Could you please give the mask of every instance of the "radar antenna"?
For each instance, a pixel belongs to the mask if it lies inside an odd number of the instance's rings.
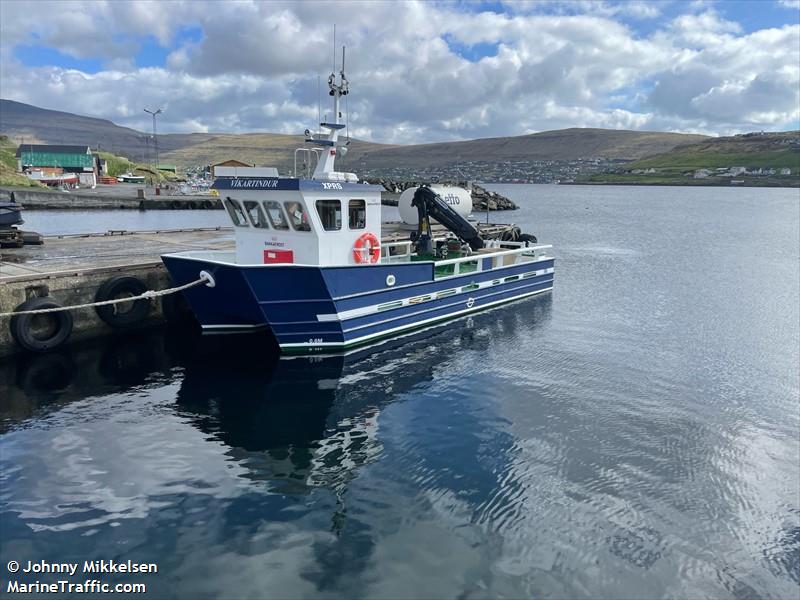
[[[337,155],[342,159],[347,152],[347,146],[350,142],[348,130],[347,141],[344,145],[339,145],[338,140],[340,130],[346,128],[348,124],[342,122],[342,113],[340,109],[341,98],[349,95],[349,82],[345,73],[346,49],[343,44],[341,67],[337,75],[336,64],[335,28],[334,25],[334,62],[333,69],[328,78],[329,95],[333,98],[333,117],[330,121],[326,118],[320,123],[320,127],[327,130],[326,134],[306,138],[306,142],[316,144],[326,149],[322,151],[312,178],[318,180],[339,180],[358,181],[354,174],[338,173],[334,171],[334,162]],[[345,120],[349,120],[349,113]]]

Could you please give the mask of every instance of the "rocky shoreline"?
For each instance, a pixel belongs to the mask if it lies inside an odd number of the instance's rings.
[[[470,184],[466,182],[441,182],[442,185],[453,185],[469,189],[471,193],[474,211],[480,211],[515,210],[519,208],[513,201],[503,195],[488,190],[476,184]],[[380,178],[366,179],[367,183],[383,186],[386,193],[382,193],[382,204],[390,206],[397,206],[401,192],[409,188],[416,187],[429,182],[407,181],[396,181]]]

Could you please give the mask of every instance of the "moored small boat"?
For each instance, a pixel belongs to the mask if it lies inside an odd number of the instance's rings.
[[[205,333],[244,332],[268,327],[285,354],[339,351],[552,290],[555,266],[550,245],[537,245],[535,236],[520,234],[519,228],[508,227],[505,235],[489,239],[469,217],[463,193],[424,186],[414,191],[404,212],[416,213],[412,228],[381,223],[381,187],[359,183],[356,174],[334,171],[334,161],[347,147],[338,138],[345,125],[339,122],[340,98],[350,92],[343,61],[338,78],[332,73],[328,81],[333,103],[333,121],[319,124],[328,133],[316,136],[307,131],[306,142],[313,147],[297,150],[318,161],[310,178],[281,177],[266,168],[236,167],[221,171],[213,184],[235,228],[235,251],[191,251],[165,255],[161,257],[177,286],[196,281],[202,272],[210,281],[183,292]]]

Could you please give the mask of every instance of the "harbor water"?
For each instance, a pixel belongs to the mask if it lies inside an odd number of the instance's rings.
[[[797,598],[800,583],[800,191],[791,189],[489,185],[518,203],[520,211],[490,214],[492,221],[513,220],[555,248],[555,291],[342,357],[279,358],[259,336],[194,337],[171,329],[75,347],[52,354],[0,362],[0,577],[5,592],[8,562],[115,560],[156,563],[158,573],[102,575],[107,582],[145,583],[153,598]],[[57,213],[29,211],[26,227],[48,233],[225,225],[222,213],[181,211]],[[63,574],[19,573],[18,582],[58,581]]]

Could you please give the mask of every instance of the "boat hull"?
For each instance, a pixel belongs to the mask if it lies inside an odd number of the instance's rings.
[[[239,265],[177,254],[161,257],[177,286],[196,280],[200,271],[208,271],[215,279],[215,287],[197,286],[183,293],[205,333],[230,333],[269,327],[283,353],[308,353],[341,351],[506,303],[549,291],[553,288],[554,262],[551,258],[451,276],[437,277],[432,261],[359,266],[324,267],[295,265]]]
[[[0,228],[9,228],[13,226],[22,224],[24,222],[21,215],[22,206],[13,202],[0,202]]]

